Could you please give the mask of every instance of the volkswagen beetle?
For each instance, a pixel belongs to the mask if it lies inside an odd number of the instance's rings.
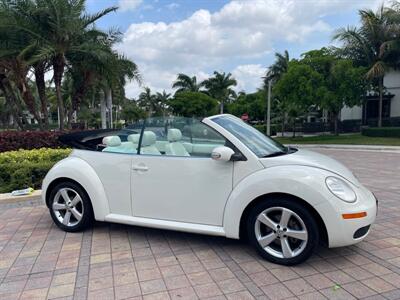
[[[65,231],[72,232],[83,230],[95,220],[221,236],[236,239],[244,237],[257,249],[261,256],[272,262],[285,265],[293,265],[305,261],[320,242],[331,248],[350,245],[365,239],[375,218],[377,209],[376,199],[345,166],[326,156],[314,152],[283,146],[234,116],[223,114],[201,119],[174,117],[149,118],[120,130],[106,130],[72,133],[61,137],[61,141],[75,148],[70,156],[57,163],[48,173],[43,182],[43,199],[56,225]]]

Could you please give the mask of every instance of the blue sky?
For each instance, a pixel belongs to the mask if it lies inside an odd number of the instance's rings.
[[[144,86],[148,86],[156,91],[171,91],[171,85],[179,72],[197,76],[201,80],[211,75],[214,70],[231,72],[238,81],[237,91],[254,92],[261,83],[260,77],[266,72],[267,66],[274,62],[274,52],[282,52],[287,49],[291,57],[298,57],[301,53],[331,44],[332,33],[339,27],[358,24],[358,8],[375,8],[383,2],[375,0],[203,0],[87,0],[87,10],[92,13],[113,5],[118,6],[120,10],[101,19],[96,25],[102,28],[117,27],[124,33],[123,42],[116,46],[117,50],[137,63],[143,77],[143,86],[133,82],[126,85],[127,97],[136,97]]]

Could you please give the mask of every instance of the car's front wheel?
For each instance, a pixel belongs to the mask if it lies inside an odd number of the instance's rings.
[[[268,260],[274,263],[285,265],[293,265],[301,263],[310,257],[318,243],[319,237],[319,233],[317,225],[311,213],[305,207],[291,199],[269,199],[256,205],[251,211],[247,220],[247,231],[250,242],[253,244],[261,255]]]
[[[74,232],[81,231],[93,223],[93,212],[90,200],[85,191],[77,184],[73,182],[63,182],[55,186],[51,191],[49,197],[49,210],[52,218],[56,225],[63,230],[69,232]]]

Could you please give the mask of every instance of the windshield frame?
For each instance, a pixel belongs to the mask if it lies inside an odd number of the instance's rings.
[[[236,139],[254,155],[259,158],[269,157],[273,157],[275,152],[279,152],[283,154],[283,155],[289,153],[288,148],[276,141],[270,137],[262,133],[258,130],[249,124],[238,118],[232,115],[227,114],[223,114],[207,118],[211,121],[220,127],[225,131],[231,135]]]

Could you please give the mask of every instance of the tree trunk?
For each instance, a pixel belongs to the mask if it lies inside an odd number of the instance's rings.
[[[23,123],[20,119],[20,115],[25,121],[25,124],[27,124],[27,119],[23,116],[22,111],[19,104],[17,99],[12,90],[8,87],[9,85],[8,80],[4,74],[0,74],[0,90],[2,90],[6,100],[6,103],[11,106],[11,114],[13,118],[13,121],[15,121],[20,129],[24,131],[25,127]]]
[[[106,104],[108,112],[108,120],[109,128],[113,129],[113,124],[112,107],[112,92],[111,88],[107,87],[105,91],[106,100]]]
[[[20,77],[19,79],[18,77],[17,87],[29,111],[38,122],[38,123],[40,130],[43,130],[42,121],[36,109],[35,100],[32,93],[30,89],[27,85],[25,76],[24,78]]]
[[[14,74],[15,78],[15,82],[16,86],[20,93],[29,111],[37,121],[40,129],[43,129],[42,125],[42,121],[36,109],[35,99],[27,82],[27,68],[17,59],[12,60],[12,70]]]
[[[224,112],[224,102],[225,101],[221,100],[220,107],[220,114],[223,114]]]
[[[333,111],[334,121],[334,134],[337,136],[339,132],[338,131],[338,113],[334,112]]]
[[[56,91],[57,102],[59,113],[59,124],[60,124],[59,128],[61,131],[64,130],[64,105],[61,92],[61,86],[65,63],[64,64],[64,59],[63,55],[58,55],[54,58],[53,62],[53,66],[54,80]]]
[[[84,78],[80,85],[76,88],[72,96],[71,103],[72,101],[72,113],[76,115],[77,115],[78,112],[83,98],[86,94],[89,88],[92,83],[92,78],[91,74],[86,73],[82,75]],[[89,106],[94,107],[89,102]]]
[[[72,128],[72,121],[74,117],[73,118],[74,114],[74,111],[71,107],[71,109],[67,111],[67,128],[70,129]]]
[[[383,78],[382,76],[379,80],[379,105],[378,122],[378,127],[382,127],[382,122],[383,104]]]
[[[295,138],[296,130],[296,120],[294,117],[293,122],[293,138]]]
[[[285,124],[285,112],[283,112],[282,115],[281,130],[282,128],[282,137],[284,136]]]
[[[105,93],[103,97],[101,97],[100,109],[101,107],[101,128],[103,129],[107,129],[106,109],[106,96]]]
[[[49,125],[48,114],[48,102],[46,93],[45,80],[44,75],[45,77],[45,64],[44,62],[40,62],[34,66],[35,79],[39,97],[41,104],[41,111],[43,116],[45,129],[48,129]]]

